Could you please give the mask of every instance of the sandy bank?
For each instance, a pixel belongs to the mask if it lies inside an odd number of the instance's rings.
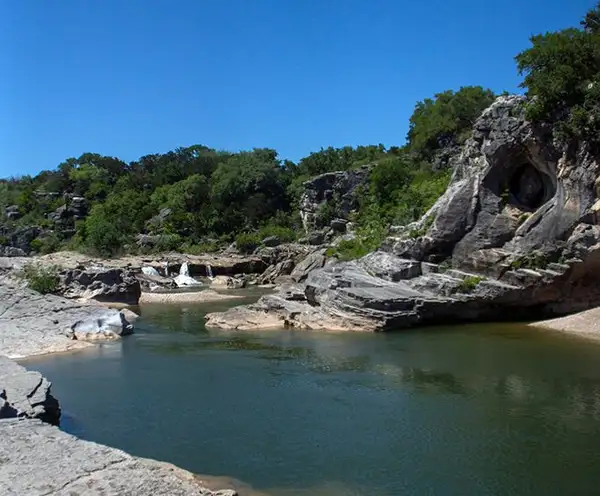
[[[545,329],[576,334],[588,338],[600,340],[600,307],[570,315],[554,319],[536,322],[529,325]]]
[[[213,290],[202,290],[204,291],[193,292],[171,293],[152,293],[146,292],[141,295],[140,300],[140,304],[147,303],[194,303],[209,302],[243,298],[243,296],[223,293],[219,293]]]

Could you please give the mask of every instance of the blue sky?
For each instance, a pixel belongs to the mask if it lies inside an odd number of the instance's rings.
[[[402,145],[415,102],[440,91],[478,84],[499,91],[517,91],[520,80],[513,57],[528,45],[529,35],[574,25],[597,0],[426,0],[87,0],[0,0],[0,176],[29,174],[57,166],[63,159],[89,151],[131,160],[150,153],[164,152],[176,147],[199,144],[232,151],[266,146],[277,149],[282,157],[296,160],[321,147],[378,143]]]

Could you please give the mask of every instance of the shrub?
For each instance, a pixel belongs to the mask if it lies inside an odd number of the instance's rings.
[[[269,225],[260,229],[259,234],[260,238],[263,239],[270,236],[276,236],[283,242],[291,242],[297,239],[297,231],[289,227],[277,226],[273,225]]]
[[[219,246],[218,242],[214,241],[207,241],[201,243],[195,244],[189,243],[185,243],[180,247],[179,252],[192,255],[201,255],[207,253],[211,253],[219,251]]]
[[[237,249],[243,253],[251,253],[260,245],[261,241],[261,236],[257,233],[242,233],[237,236],[235,240]]]
[[[26,281],[28,287],[42,294],[54,293],[57,291],[60,280],[59,279],[59,274],[60,268],[57,266],[46,266],[31,264],[26,264],[21,270],[20,277]]]
[[[470,293],[474,291],[477,287],[484,279],[483,277],[473,276],[469,276],[462,280],[457,288],[457,292],[462,293]]]

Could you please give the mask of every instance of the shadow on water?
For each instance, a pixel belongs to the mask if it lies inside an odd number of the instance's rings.
[[[33,365],[54,381],[56,394],[67,413],[62,427],[83,437],[118,447],[138,455],[165,460],[197,473],[229,474],[273,495],[357,495],[394,496],[400,494],[592,494],[600,481],[600,345],[545,333],[519,325],[478,325],[405,331],[391,334],[329,333],[284,330],[246,333],[206,330],[203,315],[232,306],[231,301],[207,304],[144,307],[135,336],[77,354],[38,359]]]

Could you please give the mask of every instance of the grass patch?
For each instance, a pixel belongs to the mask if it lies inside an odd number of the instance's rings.
[[[56,293],[60,282],[59,276],[60,268],[54,265],[50,266],[43,266],[36,264],[27,264],[20,270],[19,277],[26,281],[29,288],[43,294]]]
[[[472,293],[485,278],[477,276],[468,276],[461,282],[457,288],[457,292],[462,293],[469,294],[467,293]]]

